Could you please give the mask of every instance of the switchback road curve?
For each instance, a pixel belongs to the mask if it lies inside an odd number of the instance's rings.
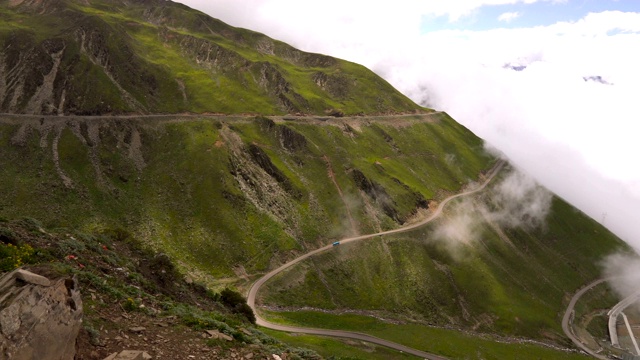
[[[588,291],[600,284],[611,279],[609,278],[605,278],[603,279],[599,279],[585,286],[578,291],[572,298],[565,312],[562,322],[562,328],[564,332],[572,341],[576,346],[590,355],[599,359],[609,359],[602,355],[595,352],[580,341],[574,334],[571,328],[572,317],[574,314],[574,308],[578,300],[582,296]]]
[[[300,333],[354,339],[369,342],[387,347],[427,359],[436,360],[442,360],[446,358],[407,347],[403,345],[368,335],[356,332],[326,329],[309,328],[281,325],[268,322],[259,315],[255,303],[257,294],[261,287],[271,278],[288,268],[310,257],[333,248],[333,242],[323,247],[309,252],[287,263],[268,273],[254,283],[248,292],[247,302],[254,312],[256,317],[256,324],[270,329],[294,333]],[[339,240],[340,244],[344,244],[368,239],[379,236],[406,232],[422,226],[432,221],[442,214],[443,209],[447,203],[457,198],[470,195],[481,191],[486,187],[495,176],[504,166],[504,161],[498,161],[489,173],[486,180],[479,187],[449,197],[443,200],[432,214],[427,218],[417,223],[396,229],[377,233],[357,236]]]

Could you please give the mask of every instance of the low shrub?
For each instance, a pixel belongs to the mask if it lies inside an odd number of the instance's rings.
[[[238,305],[245,303],[246,305],[246,299],[239,293],[235,291],[228,288],[224,288],[220,293],[220,298],[223,303],[230,308],[234,308]]]
[[[82,252],[86,250],[86,247],[84,243],[74,238],[70,238],[59,241],[58,246],[63,256],[70,255],[74,255]]]
[[[5,272],[13,270],[25,264],[33,262],[35,250],[29,244],[17,245],[0,243],[0,271]]]
[[[27,229],[33,232],[35,232],[40,231],[43,227],[41,222],[35,219],[29,217],[25,217],[27,218],[24,218],[19,221],[22,226]]]
[[[138,301],[133,299],[130,297],[123,302],[122,307],[125,311],[131,312],[132,311],[136,311],[140,309],[140,305]]]
[[[16,233],[10,229],[2,227],[0,227],[0,242],[6,244],[20,245],[19,244]]]
[[[239,293],[228,288],[226,288],[220,292],[220,298],[224,305],[231,309],[235,313],[241,314],[245,316],[253,325],[256,321],[255,315],[252,310],[246,302],[246,299]]]

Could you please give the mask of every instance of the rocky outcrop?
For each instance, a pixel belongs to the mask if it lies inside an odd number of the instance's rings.
[[[198,38],[194,36],[177,34],[163,27],[160,35],[166,44],[172,41],[178,43],[181,50],[188,58],[193,60],[197,64],[208,69],[223,72],[234,72],[241,68],[245,68],[249,66],[250,62],[235,52],[218,45],[210,41]]]
[[[307,150],[307,140],[304,135],[284,125],[276,125],[274,121],[264,117],[257,117],[256,122],[262,130],[274,136],[275,136],[283,149],[293,152]]]
[[[135,52],[128,44],[128,39],[118,31],[113,29],[105,22],[99,19],[89,17],[80,22],[74,33],[74,39],[80,48],[80,53],[88,58],[90,62],[101,69],[110,82],[118,91],[119,95],[129,108],[142,112],[147,112],[146,106],[133,96],[132,91],[140,91],[151,98],[155,97],[158,84],[154,76],[147,71],[148,66],[136,56]],[[114,43],[113,37],[120,36],[124,40]],[[70,104],[71,107],[84,107],[78,104]],[[106,112],[112,109],[107,108],[99,110]],[[79,56],[76,61],[81,61]]]
[[[300,214],[294,211],[296,198],[300,199],[302,195],[299,189],[294,186],[291,181],[271,160],[264,150],[258,146],[253,144],[246,146],[237,134],[230,129],[226,128],[221,133],[230,150],[230,170],[245,198],[261,211],[281,223],[285,225],[285,231],[293,236],[299,233]]]
[[[382,186],[376,182],[369,179],[359,169],[353,169],[351,173],[354,180],[358,188],[363,191],[377,203],[380,205],[386,215],[397,222],[402,223],[400,219],[393,200]]]
[[[249,144],[247,150],[250,156],[257,165],[280,184],[283,188],[286,191],[295,197],[300,197],[299,191],[297,191],[287,176],[275,166],[265,151],[255,144]]]
[[[27,12],[31,12],[41,14],[48,14],[59,11],[64,8],[63,0],[50,0],[46,1],[40,0],[10,0],[7,5],[11,8],[18,8],[22,11]]]
[[[268,62],[258,62],[252,66],[259,74],[255,80],[259,86],[269,93],[270,96],[276,99],[280,109],[287,112],[292,113],[309,110],[309,105],[306,99],[294,91],[292,84],[284,77],[280,67]]]
[[[284,126],[279,126],[277,131],[280,143],[282,147],[290,151],[297,151],[306,149],[307,144],[307,140],[303,135],[288,127]]]
[[[82,302],[78,288],[78,281],[74,278],[60,278],[52,280],[23,269],[19,269],[0,277],[0,358],[10,360],[50,359],[61,360],[74,360],[76,340],[82,321]]]
[[[347,75],[342,74],[334,75],[330,75],[324,72],[319,71],[312,75],[312,79],[316,85],[329,94],[334,97],[338,99],[345,99],[348,97],[352,87],[352,82],[348,79]]]
[[[54,83],[65,47],[64,41],[57,39],[49,39],[38,44],[32,36],[24,31],[16,31],[3,44],[4,50],[0,56],[0,110],[5,112],[52,113],[57,111],[54,95]]]
[[[294,90],[294,86],[287,80],[282,69],[278,66],[266,61],[260,61],[256,62],[248,60],[235,51],[228,49],[213,42],[193,36],[178,34],[163,27],[160,36],[166,44],[177,44],[185,56],[214,74],[223,75],[229,78],[240,78],[245,87],[249,85],[245,83],[244,74],[248,72],[252,74],[254,83],[263,91],[265,96],[271,97],[282,111],[292,113],[309,110],[309,105],[306,99]]]
[[[149,360],[153,358],[147,353],[143,351],[128,350],[124,350],[119,353],[114,353],[104,359],[105,360]]]

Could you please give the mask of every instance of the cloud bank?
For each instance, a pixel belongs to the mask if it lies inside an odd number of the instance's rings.
[[[441,243],[456,257],[460,256],[460,246],[471,244],[477,241],[482,234],[480,228],[484,222],[490,222],[502,228],[510,229],[521,228],[527,229],[542,228],[546,227],[546,219],[551,209],[553,195],[529,176],[519,171],[512,171],[496,186],[491,189],[490,203],[479,202],[466,198],[455,203],[452,210],[446,214],[444,218],[435,229],[433,239]]]
[[[609,256],[603,261],[604,276],[609,279],[608,283],[621,300],[637,292],[640,287],[640,258],[629,254],[617,253]],[[636,307],[640,306],[640,305],[636,303]]]
[[[516,19],[522,15],[518,12],[504,12],[506,13],[502,13],[498,18],[499,21],[502,21],[508,23]]]
[[[542,184],[600,222],[636,248],[640,248],[640,168],[637,161],[640,150],[640,112],[636,107],[640,86],[640,13],[609,11],[589,14],[578,21],[529,28],[476,31],[421,31],[431,18],[443,16],[453,21],[471,14],[483,5],[525,3],[537,1],[497,0],[436,1],[401,0],[390,3],[367,3],[331,0],[315,3],[286,0],[221,0],[217,1],[187,0],[186,4],[200,9],[233,25],[260,31],[305,50],[324,53],[364,64],[385,78],[400,90],[421,104],[447,111],[457,120],[504,153],[511,161]]]
[[[543,29],[499,30],[470,34],[456,33],[431,35],[449,55],[433,59],[424,56],[419,64],[411,64],[412,70],[389,67],[388,79],[412,98],[424,104],[447,111],[456,119],[506,154],[508,158],[544,185],[606,226],[636,248],[640,248],[640,227],[635,226],[640,220],[640,169],[635,160],[640,151],[640,142],[636,140],[640,118],[635,107],[636,94],[640,94],[640,74],[636,64],[640,61],[640,52],[636,52],[632,44],[640,41],[640,34],[623,32],[611,35],[602,24],[605,18],[611,18],[612,23],[624,24],[627,14],[593,14],[576,24],[563,24]],[[598,76],[611,85],[585,80],[588,76]],[[446,46],[457,41],[461,44],[452,48]],[[448,65],[443,58],[454,59]],[[635,16],[638,25],[640,16]],[[514,71],[514,66],[523,70]]]

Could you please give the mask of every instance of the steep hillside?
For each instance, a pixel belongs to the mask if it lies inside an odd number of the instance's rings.
[[[324,117],[176,116],[123,117],[46,117],[4,116],[0,121],[0,218],[17,219],[28,217],[40,219],[47,228],[70,228],[80,232],[130,234],[155,251],[167,253],[186,277],[219,289],[229,284],[241,290],[263,273],[303,253],[346,236],[390,230],[423,218],[444,198],[472,186],[497,160],[483,151],[483,142],[442,112],[423,115],[329,118]],[[444,218],[412,232],[345,246],[295,267],[269,284],[260,299],[271,319],[321,327],[345,326],[398,340],[398,329],[452,339],[437,350],[418,342],[407,345],[458,358],[463,344],[486,344],[488,358],[519,350],[515,344],[529,338],[546,343],[551,349],[572,347],[559,328],[560,317],[572,291],[600,276],[599,261],[610,252],[628,249],[616,238],[586,216],[519,175],[503,172],[489,190],[447,207]],[[533,347],[530,354],[546,354],[549,348]],[[563,358],[566,352],[538,356]],[[391,321],[370,325],[376,317]]]
[[[322,55],[302,52],[288,45],[251,31],[232,27],[183,5],[163,0],[128,1],[112,0],[58,0],[44,1],[22,0],[0,0],[0,112],[38,114],[178,113],[189,112],[284,114],[289,113],[323,114],[390,113],[425,111],[366,68],[356,64]]]
[[[260,355],[278,351],[316,360],[318,354],[291,349],[249,326],[238,307],[224,308],[215,292],[229,286],[241,292],[267,272],[314,249],[348,236],[394,229],[426,219],[447,197],[475,187],[499,161],[484,150],[484,142],[444,113],[421,108],[363,66],[322,55],[306,53],[252,31],[235,28],[182,5],[162,0],[0,0],[0,145],[0,272],[19,266],[22,262],[53,263],[57,271],[75,273],[94,296],[85,294],[90,320],[82,341],[91,342],[95,328],[122,331],[119,321],[103,314],[114,311],[152,325],[158,308],[192,328],[215,327],[240,340],[260,346]],[[560,329],[560,317],[573,291],[600,276],[600,262],[608,253],[630,251],[616,236],[511,168],[500,173],[487,190],[448,204],[442,218],[408,232],[332,247],[329,251],[300,263],[268,282],[257,298],[261,313],[271,321],[366,332],[451,358],[580,358]],[[368,356],[369,347],[343,351],[343,341],[271,334],[292,343],[311,342],[322,355]],[[240,343],[235,350],[221,340],[212,344],[223,353],[251,351]],[[406,354],[377,349],[371,358],[406,358]]]
[[[126,233],[117,231],[81,232],[69,228],[47,229],[35,219],[27,218],[14,221],[0,220],[0,274],[18,266],[51,279],[74,276],[78,280],[83,316],[81,329],[77,339],[69,339],[71,343],[76,342],[75,360],[101,360],[124,349],[137,349],[148,352],[154,359],[180,359],[188,355],[211,359],[250,358],[264,359],[276,354],[285,358],[319,360],[319,356],[311,350],[289,346],[263,333],[252,325],[253,314],[242,306],[242,296],[228,289],[214,292],[182,276],[165,254],[154,253]],[[17,354],[6,355],[6,343],[0,343],[3,359],[16,358]],[[7,298],[2,298],[2,305],[7,304]],[[57,335],[51,334],[48,338],[55,339]]]
[[[49,227],[73,227],[81,229],[125,229],[155,248],[168,253],[192,271],[198,270],[220,282],[225,278],[241,279],[263,271],[301,252],[345,235],[393,228],[422,215],[432,202],[460,189],[496,161],[482,151],[483,142],[444,114],[380,118],[304,119],[292,121],[245,117],[111,119],[107,118],[4,118],[0,127],[0,182],[0,215],[10,219],[28,216],[42,220]]]
[[[569,353],[541,354],[529,349],[526,356],[520,353],[516,345],[525,339],[534,340],[552,349],[574,347],[559,325],[570,297],[577,289],[601,276],[603,259],[610,253],[630,250],[620,240],[600,225],[561,200],[548,195],[549,212],[542,218],[535,219],[535,213],[520,211],[527,207],[537,208],[536,199],[528,196],[512,200],[504,200],[504,184],[514,177],[510,175],[495,182],[490,190],[450,206],[443,217],[424,227],[402,234],[375,238],[358,243],[341,245],[321,255],[311,258],[279,275],[267,285],[261,301],[263,312],[273,321],[312,327],[348,329],[390,339],[418,349],[454,358],[467,358],[474,342],[479,348],[473,352],[480,358],[559,358],[566,358]],[[481,343],[492,338],[495,344]],[[606,332],[604,326],[595,333]],[[522,193],[525,186],[515,190]]]

